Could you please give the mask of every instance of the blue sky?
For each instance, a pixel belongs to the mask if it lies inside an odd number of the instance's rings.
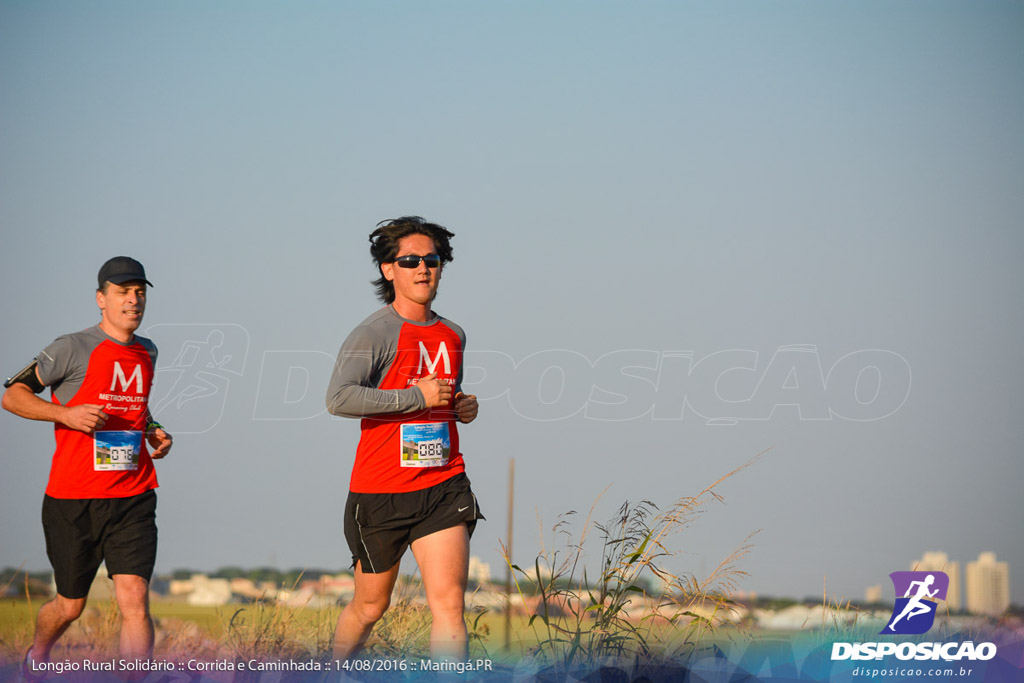
[[[337,568],[348,566],[340,519],[359,426],[322,410],[332,360],[347,332],[376,308],[366,237],[380,219],[418,213],[455,231],[455,260],[445,272],[435,309],[465,327],[482,407],[479,421],[461,431],[469,472],[488,521],[478,527],[472,550],[500,572],[508,458],[517,465],[516,560],[530,562],[559,514],[597,504],[596,518],[608,518],[624,499],[668,505],[769,448],[760,462],[722,485],[724,500],[673,541],[673,571],[705,573],[757,528],[740,587],[764,594],[859,596],[928,550],[943,550],[962,565],[987,550],[1010,562],[1014,601],[1024,601],[1022,439],[1016,402],[1024,374],[1014,356],[1022,346],[1024,175],[1024,10],[1019,3],[555,3],[2,3],[0,7],[0,228],[6,255],[0,357],[10,375],[56,336],[94,324],[93,277],[104,259],[123,252],[141,259],[154,284],[144,326],[161,349],[157,394],[175,385],[185,365],[195,393],[160,416],[177,438],[172,456],[160,464],[160,571],[228,565]],[[38,510],[53,444],[50,429],[4,414],[0,565],[46,567]],[[224,336],[203,378],[181,351],[216,330]]]

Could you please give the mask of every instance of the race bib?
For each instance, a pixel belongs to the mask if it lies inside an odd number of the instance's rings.
[[[143,431],[99,431],[94,433],[94,471],[115,471],[134,470],[138,469],[138,463],[142,450]]]
[[[431,423],[402,424],[400,429],[401,441],[400,463],[402,467],[437,467],[447,465],[451,448],[449,432],[449,426],[447,422]]]

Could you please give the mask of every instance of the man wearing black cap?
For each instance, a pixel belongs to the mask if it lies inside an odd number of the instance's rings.
[[[96,299],[102,318],[97,326],[60,337],[40,352],[35,361],[8,382],[2,401],[3,408],[23,418],[53,422],[56,442],[42,513],[47,553],[54,571],[57,595],[39,609],[33,642],[21,669],[28,679],[41,675],[54,643],[83,611],[92,581],[102,561],[113,581],[122,622],[120,640],[122,656],[149,659],[153,648],[153,627],[149,613],[148,586],[155,561],[157,537],[155,518],[157,480],[152,460],[164,457],[171,448],[172,437],[150,417],[148,402],[158,352],[150,340],[134,335],[144,316],[148,282],[142,263],[121,255],[107,261],[99,271]],[[51,402],[35,395],[51,387]]]

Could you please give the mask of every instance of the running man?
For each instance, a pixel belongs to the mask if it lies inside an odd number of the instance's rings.
[[[466,475],[456,422],[471,423],[478,413],[477,397],[460,392],[465,335],[462,328],[431,310],[444,265],[452,261],[451,231],[414,216],[382,222],[370,236],[371,252],[381,277],[373,283],[385,307],[368,317],[348,336],[341,348],[327,393],[327,409],[335,415],[361,419],[361,430],[344,517],[345,536],[353,557],[355,595],[339,616],[334,645],[336,659],[355,657],[388,607],[399,570],[399,560],[410,546],[421,574],[432,619],[430,639],[433,657],[466,660],[468,647],[464,613],[470,539],[478,519],[483,519]]]
[[[937,587],[933,592],[927,589],[934,583],[935,579],[934,574],[928,574],[924,580],[911,582],[903,597],[910,597],[904,608],[901,612],[889,625],[889,630],[894,631],[896,623],[905,616],[908,621],[916,615],[929,613],[932,609],[923,603],[922,599],[933,597],[940,591]],[[916,586],[916,593],[911,597],[911,592],[915,591]]]
[[[96,301],[102,317],[97,326],[60,337],[40,352],[34,361],[6,384],[1,407],[21,417],[54,423],[56,445],[42,509],[47,554],[53,568],[57,595],[39,609],[33,641],[22,663],[22,678],[38,679],[39,665],[48,662],[53,645],[85,608],[89,589],[101,562],[105,562],[113,583],[121,618],[120,651],[125,658],[151,659],[154,633],[149,611],[149,583],[155,562],[157,542],[155,518],[157,481],[153,460],[167,456],[173,438],[151,418],[147,405],[158,351],[150,340],[135,335],[145,312],[148,282],[141,262],[125,256],[110,258],[99,271]],[[51,401],[35,395],[51,387]]]

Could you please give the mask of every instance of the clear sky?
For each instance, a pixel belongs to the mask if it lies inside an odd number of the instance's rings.
[[[11,375],[58,335],[95,324],[94,276],[105,258],[124,253],[143,260],[154,286],[143,327],[161,349],[154,403],[177,442],[159,471],[160,571],[233,565],[340,569],[349,565],[340,522],[359,424],[327,415],[322,404],[334,356],[347,333],[376,308],[366,237],[380,219],[418,213],[455,231],[455,260],[445,272],[435,309],[468,331],[467,382],[482,399],[480,418],[460,432],[469,473],[485,514],[471,549],[503,576],[498,539],[505,537],[508,459],[517,458],[515,560],[531,565],[542,536],[569,509],[585,513],[606,487],[595,517],[606,520],[624,500],[671,504],[770,447],[760,462],[722,485],[723,500],[670,542],[673,571],[705,573],[758,528],[739,588],[775,595],[862,595],[927,550],[943,550],[962,565],[987,550],[1010,562],[1013,600],[1024,603],[1024,464],[1020,409],[1024,233],[1024,6],[1020,3],[346,2],[5,2],[0,3],[0,234],[3,246],[0,364]],[[49,427],[1,414],[0,565],[47,568],[39,512],[54,440]]]

